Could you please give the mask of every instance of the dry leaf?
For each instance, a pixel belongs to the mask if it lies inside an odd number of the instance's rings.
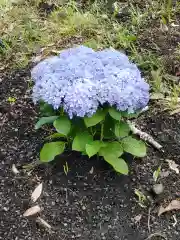
[[[37,206],[34,206],[26,210],[23,215],[25,217],[31,216],[36,214],[40,212],[41,211],[41,207],[40,209],[39,205],[35,205]]]
[[[171,26],[174,27],[179,27],[179,25],[177,24],[172,23]]]
[[[39,217],[36,219],[37,222],[45,228],[46,228],[50,230],[52,228],[50,224],[48,223],[43,219]]]
[[[19,174],[19,171],[16,167],[14,163],[12,166],[12,171],[15,175]]]
[[[42,192],[43,185],[41,182],[35,189],[31,195],[31,200],[34,202],[36,202],[40,196]]]
[[[171,174],[169,173],[171,172],[162,170],[160,174],[161,179],[162,178],[165,178],[169,176]]]
[[[131,219],[133,221],[136,223],[140,222],[141,218],[142,218],[142,214],[140,214]]]
[[[93,165],[91,169],[89,172],[91,174],[93,174],[94,170],[94,169]]]
[[[158,216],[159,216],[164,213],[169,211],[176,210],[180,210],[180,201],[178,200],[172,200],[170,204],[165,208],[161,206],[160,207],[158,214]]]
[[[180,166],[173,161],[171,160],[166,160],[167,163],[168,161],[169,167],[169,168],[173,170],[178,174],[179,174],[179,170],[178,167]]]

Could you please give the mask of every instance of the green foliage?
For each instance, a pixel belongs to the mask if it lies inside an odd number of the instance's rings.
[[[99,151],[102,145],[101,141],[97,141],[99,140],[95,141],[94,141],[88,144],[86,144],[86,146],[85,150],[87,154],[89,157],[89,158],[97,154]]]
[[[119,122],[116,122],[115,125],[114,131],[115,135],[118,139],[123,138],[129,135],[130,130],[129,126],[126,122],[122,122],[123,121]]]
[[[69,119],[65,116],[63,116],[59,117],[59,118],[55,120],[53,124],[57,132],[66,136],[68,135],[71,129],[71,123]]]
[[[104,120],[106,114],[104,110],[99,110],[91,117],[85,117],[84,120],[85,124],[87,127],[91,127],[96,125],[102,121]]]
[[[52,107],[52,106],[42,101],[40,103],[40,111],[43,116],[50,116],[55,115],[55,111]]]
[[[8,100],[7,100],[10,104],[14,104],[16,102],[16,98],[12,97],[8,97]]]
[[[110,158],[112,156],[117,158],[121,156],[123,153],[123,149],[122,144],[116,141],[112,142],[110,142],[104,143],[104,144],[103,148],[102,146],[99,152],[99,155],[104,157],[105,158]]]
[[[45,124],[49,123],[53,123],[57,118],[58,120],[58,116],[51,116],[47,117],[44,117],[40,118],[38,122],[36,123],[35,127],[36,131],[38,129]]]
[[[128,171],[129,172],[127,163],[121,158],[111,156],[110,158],[109,156],[104,158],[106,162],[107,161],[114,169],[114,170],[122,174],[127,175],[128,175]]]
[[[113,169],[119,173],[127,175],[128,173],[128,165],[122,157],[125,151],[137,157],[144,157],[146,154],[146,147],[145,143],[132,137],[129,126],[126,119],[130,118],[128,114],[129,113],[119,112],[113,108],[108,109],[100,109],[91,117],[77,118],[73,118],[71,121],[61,110],[59,116],[44,117],[40,119],[36,125],[36,129],[47,123],[51,123],[55,128],[56,132],[47,137],[46,140],[53,140],[53,142],[45,143],[40,153],[40,160],[43,162],[48,162],[53,160],[55,156],[59,155],[64,152],[65,146],[65,142],[57,141],[58,139],[62,139],[67,141],[67,148],[71,147],[72,150],[77,151],[82,153],[82,155],[86,155],[90,158],[96,155],[101,157],[112,166]]]
[[[40,153],[40,160],[43,162],[49,162],[53,160],[54,160],[55,156],[56,156],[63,153],[63,152],[65,148],[65,143],[63,142],[50,142],[52,143],[48,143],[44,144],[44,145]]]
[[[114,119],[118,121],[120,121],[122,116],[121,112],[118,111],[114,108],[110,108],[109,111],[110,116]]]
[[[137,157],[144,157],[146,154],[146,146],[144,142],[140,140],[138,140],[130,136],[129,137],[122,139],[122,143],[124,151],[129,153]]]
[[[72,150],[83,152],[86,150],[86,144],[88,144],[92,142],[93,141],[93,137],[87,132],[82,132],[84,133],[78,133],[75,137],[72,143]]]

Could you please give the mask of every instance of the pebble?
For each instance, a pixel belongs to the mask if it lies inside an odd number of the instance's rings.
[[[86,210],[86,207],[84,206],[82,206],[82,210]]]
[[[153,185],[153,192],[157,195],[161,194],[161,192],[162,194],[164,190],[164,186],[161,184],[157,184]]]
[[[3,210],[7,212],[9,209],[6,207],[4,207]]]

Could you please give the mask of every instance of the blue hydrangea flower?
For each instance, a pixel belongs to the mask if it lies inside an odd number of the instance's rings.
[[[107,104],[114,106],[121,111],[128,111],[129,113],[133,113],[147,105],[149,100],[149,86],[143,79],[139,70],[135,64],[131,63],[126,55],[113,49],[108,49],[95,52],[90,48],[83,46],[63,50],[58,56],[48,58],[38,64],[32,69],[31,74],[35,84],[33,90],[33,99],[35,103],[42,100],[52,105],[54,109],[58,109],[59,107],[63,107],[70,117],[77,116],[81,117],[93,115],[100,105]]]

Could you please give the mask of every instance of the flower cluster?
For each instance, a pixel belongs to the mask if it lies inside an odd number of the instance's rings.
[[[126,55],[113,49],[108,49],[95,52],[90,48],[83,46],[76,47],[64,50],[57,56],[46,59],[35,66],[32,70],[31,74],[35,84],[33,90],[33,98],[34,102],[41,100],[52,105],[55,110],[62,106],[70,117],[77,116],[81,117],[93,115],[100,105],[107,104],[114,106],[121,111],[128,111],[129,113],[133,113],[137,110],[141,109],[146,106],[149,100],[149,86],[141,76],[140,72],[135,64],[131,63]]]

